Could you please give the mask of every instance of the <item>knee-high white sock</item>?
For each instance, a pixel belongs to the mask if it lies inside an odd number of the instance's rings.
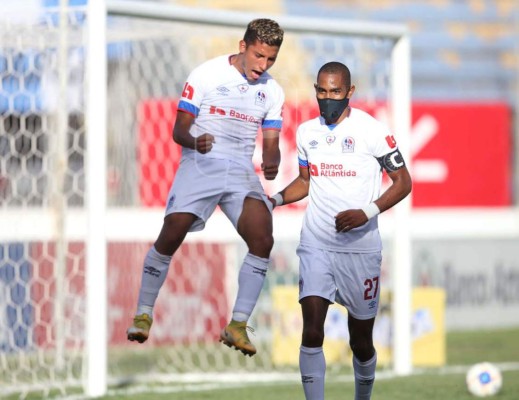
[[[151,318],[153,315],[153,308],[158,295],[159,291],[166,279],[172,257],[172,256],[163,255],[158,253],[152,245],[145,258],[144,261],[141,284],[139,294],[137,310],[137,314],[147,313]]]
[[[361,362],[353,355],[353,365],[355,380],[355,400],[370,400],[374,382],[375,378],[375,372],[377,361],[377,353],[369,360],[365,362]]]
[[[262,258],[248,253],[245,257],[239,272],[238,281],[239,287],[236,301],[233,310],[233,319],[236,321],[246,321],[251,314],[256,304],[263,286],[264,281],[268,267],[269,259]]]
[[[324,400],[325,375],[326,369],[326,362],[322,347],[312,348],[301,346],[300,348],[299,363],[302,381],[302,384],[306,400]]]

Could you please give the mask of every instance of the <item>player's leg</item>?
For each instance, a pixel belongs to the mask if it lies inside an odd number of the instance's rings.
[[[373,329],[375,318],[371,318],[366,320],[360,320],[348,315],[348,326],[350,337],[350,346],[354,356],[361,362],[365,362],[373,358],[375,354],[375,349],[373,343]]]
[[[265,203],[265,201],[250,197],[245,197],[243,204],[243,208],[240,216],[238,220],[237,231],[247,244],[250,253],[258,257],[265,258],[270,257],[270,253],[274,244],[272,216],[271,212]]]
[[[297,251],[300,260],[299,267],[299,300],[302,308],[303,320],[303,328],[299,359],[299,364],[304,392],[307,400],[319,400],[324,399],[326,364],[323,351],[324,329],[324,324],[329,305],[335,300],[336,287],[333,274],[333,265],[330,253],[317,248],[312,248],[299,244]]]
[[[238,280],[238,291],[236,301],[233,309],[232,322],[222,330],[221,341],[229,346],[233,346],[247,355],[251,356],[256,353],[256,349],[249,339],[246,330],[247,322],[256,304],[262,289],[264,280],[268,269],[270,253],[274,242],[272,234],[272,220],[271,213],[264,200],[246,197],[243,202],[241,213],[236,224],[237,230],[248,246],[248,252],[243,261],[239,271]],[[223,210],[229,210],[224,205]]]
[[[337,289],[337,302],[345,306],[348,310],[348,326],[350,337],[350,344],[353,354],[353,365],[355,381],[355,400],[370,400],[373,388],[377,358],[376,351],[373,344],[373,327],[379,304],[380,290],[379,282],[382,256],[380,252],[373,253],[345,253],[336,255],[342,267],[341,273],[336,275]]]
[[[172,257],[183,241],[189,231],[201,230],[217,205],[224,187],[224,179],[215,179],[215,176],[223,176],[227,173],[228,165],[217,160],[206,160],[201,164],[196,164],[196,160],[185,159],[181,164],[169,193],[163,226],[153,247],[148,251],[143,264],[142,277],[137,309],[133,324],[127,331],[128,339],[132,341],[144,342],[148,337],[153,318],[153,310],[158,294],[166,279]]]
[[[375,372],[377,361],[377,355],[373,343],[373,329],[375,318],[371,318],[367,320],[359,320],[349,315],[348,318],[348,325],[350,336],[350,344],[353,354],[353,365],[355,381],[355,400],[370,400],[375,377]]]
[[[158,294],[166,279],[173,254],[174,254],[181,244],[190,228],[197,219],[195,215],[188,213],[173,213],[167,215],[164,219],[162,228],[156,241],[153,246],[149,249],[144,259],[141,280],[141,285],[139,291],[137,309],[132,326],[128,327],[127,334],[128,340],[142,343],[148,339],[151,326],[153,319],[153,310]]]
[[[248,252],[244,259],[239,272],[238,281],[239,286],[237,299],[233,311],[233,320],[247,320],[252,313],[261,292],[269,264],[270,255],[274,242],[272,231],[273,229],[271,212],[263,201],[253,198],[248,197],[244,200],[242,212],[238,221],[237,231],[244,240],[248,248]]]
[[[324,324],[330,302],[328,300],[318,296],[308,296],[300,300],[303,318],[303,326],[302,339],[299,357],[299,364],[303,388],[306,400],[324,400],[324,395],[326,364],[323,348],[324,334]]]
[[[166,279],[172,257],[183,241],[192,224],[198,219],[195,215],[188,213],[172,213],[165,217],[163,223],[162,228],[157,239],[146,255],[144,262],[138,304],[137,314],[146,313],[152,315],[153,308],[159,291]]]

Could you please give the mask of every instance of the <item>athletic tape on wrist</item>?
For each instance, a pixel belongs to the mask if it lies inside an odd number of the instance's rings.
[[[379,214],[380,214],[380,210],[377,205],[373,202],[371,203],[365,207],[362,208],[362,210],[366,215],[368,218],[368,220],[374,217]]]
[[[282,197],[281,193],[278,193],[271,197],[274,201],[275,202],[275,206],[279,206],[283,204],[283,195]]]

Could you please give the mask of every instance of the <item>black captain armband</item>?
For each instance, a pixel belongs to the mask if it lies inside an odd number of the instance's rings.
[[[397,149],[381,157],[377,157],[377,160],[382,168],[388,172],[393,172],[405,167],[405,162],[401,154],[398,149]]]

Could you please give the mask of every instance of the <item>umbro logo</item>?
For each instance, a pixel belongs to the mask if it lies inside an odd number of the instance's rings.
[[[266,276],[266,270],[260,268],[254,267],[253,268],[253,273],[256,274],[263,275],[261,276]]]
[[[144,273],[149,274],[155,277],[159,277],[161,273],[159,270],[151,266],[148,266],[144,268]]]
[[[216,89],[219,93],[220,94],[226,96],[227,96],[230,91],[229,89],[223,86],[221,86]]]

